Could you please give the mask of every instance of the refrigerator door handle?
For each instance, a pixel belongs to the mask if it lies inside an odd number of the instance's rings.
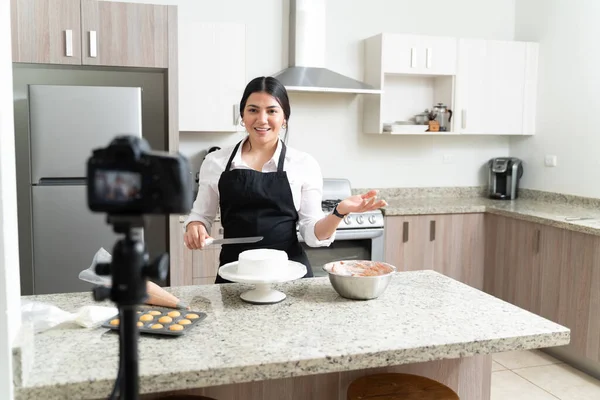
[[[87,184],[87,178],[40,178],[37,184],[39,186],[78,186]]]

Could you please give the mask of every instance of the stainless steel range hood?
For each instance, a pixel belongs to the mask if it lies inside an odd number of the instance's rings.
[[[377,89],[370,85],[330,70],[325,67],[325,37],[326,31],[325,0],[290,0],[289,39],[289,57],[290,67],[279,72],[273,76],[283,83],[288,91],[325,92],[354,93],[381,93],[381,90]]]

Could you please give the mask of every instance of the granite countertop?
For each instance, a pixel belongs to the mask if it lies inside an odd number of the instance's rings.
[[[197,310],[206,312],[208,317],[184,336],[175,339],[147,336],[140,337],[140,386],[145,393],[288,377],[429,361],[522,349],[541,348],[568,344],[571,336],[568,329],[433,271],[397,272],[383,296],[371,301],[352,301],[339,297],[326,278],[305,279],[275,286],[287,294],[287,299],[279,304],[255,306],[242,302],[238,296],[250,286],[239,284],[176,287],[169,290]],[[118,352],[118,336],[102,328],[92,329],[64,326],[34,336],[34,364],[23,386],[16,386],[16,399],[107,398],[117,372]],[[72,312],[93,302],[90,293],[32,296],[25,299],[47,302]]]
[[[421,197],[413,198],[384,196],[389,204],[382,210],[386,216],[469,213],[480,213],[484,212],[506,216],[575,231],[596,235],[600,235],[600,208],[593,205],[586,205],[555,201],[547,201],[528,198],[511,201],[489,199],[484,197]],[[581,220],[566,220],[572,218],[582,218],[586,218]]]

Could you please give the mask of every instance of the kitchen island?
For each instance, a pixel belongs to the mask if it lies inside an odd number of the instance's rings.
[[[168,289],[195,310],[207,313],[207,318],[180,338],[141,336],[139,344],[140,368],[140,386],[143,394],[186,390],[220,399],[278,399],[344,399],[348,384],[357,377],[380,371],[406,371],[434,378],[456,390],[462,400],[489,400],[492,353],[566,345],[570,339],[570,330],[433,271],[397,272],[383,296],[371,301],[354,301],[341,298],[332,288],[327,278],[305,279],[275,286],[287,294],[287,298],[279,304],[255,306],[242,302],[238,296],[250,286],[238,284],[179,287]],[[118,351],[118,335],[103,328],[85,329],[73,326],[62,326],[36,335],[34,339],[34,362],[22,385],[15,388],[17,399],[107,398],[117,373]],[[94,302],[90,293],[30,296],[25,299],[50,303],[70,312]],[[156,398],[151,394],[142,398]]]

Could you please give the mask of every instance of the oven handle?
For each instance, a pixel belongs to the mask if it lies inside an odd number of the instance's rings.
[[[345,230],[336,230],[335,237],[335,241],[342,240],[354,240],[371,239],[379,237],[384,234],[384,228],[373,228],[371,229]],[[298,240],[303,243],[304,241],[300,234],[298,230],[297,232]]]

